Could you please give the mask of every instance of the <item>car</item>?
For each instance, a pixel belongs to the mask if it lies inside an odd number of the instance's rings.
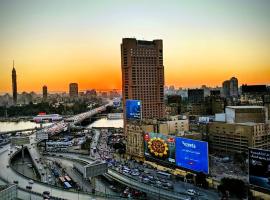
[[[13,181],[14,184],[18,184],[18,181],[16,180]]]
[[[112,189],[114,191],[116,191],[117,190],[115,186],[111,185],[109,186],[111,190]]]
[[[29,184],[34,184],[34,181],[33,180],[29,180]]]
[[[156,181],[157,186],[161,186],[162,184],[162,182],[158,181]]]
[[[150,179],[154,179],[154,177],[150,175],[147,177]]]
[[[42,195],[44,197],[42,198],[46,198],[49,199],[50,197],[50,192],[48,191],[44,191]]]
[[[188,194],[193,196],[198,194],[197,193],[194,189],[188,189],[187,191],[187,195]]]
[[[31,190],[32,188],[32,186],[28,185],[27,184],[26,189],[27,189]]]
[[[148,183],[150,180],[147,178],[143,178],[143,182],[146,183]]]

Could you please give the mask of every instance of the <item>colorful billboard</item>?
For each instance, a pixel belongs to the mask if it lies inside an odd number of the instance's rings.
[[[175,166],[175,137],[171,136],[164,135],[160,133],[156,133],[150,132],[151,133],[146,133],[144,136],[145,156],[146,158],[159,162],[163,162],[163,164],[174,164]]]
[[[249,149],[249,183],[252,185],[257,186],[263,188],[267,190],[270,190],[270,152],[269,150],[253,149]]]
[[[206,174],[210,173],[209,172],[208,151],[208,143],[206,142],[195,140],[185,138],[177,137],[175,139],[176,153],[175,158],[176,156],[176,166],[190,170],[197,172],[202,172]]]
[[[128,99],[127,101],[126,99],[126,118],[129,119],[141,119],[141,101],[137,100],[132,100]]]

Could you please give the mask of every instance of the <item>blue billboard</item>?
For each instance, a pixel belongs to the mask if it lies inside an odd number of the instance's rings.
[[[141,119],[141,101],[137,100],[128,100],[130,99],[126,100],[126,118],[129,119]]]
[[[208,143],[206,142],[195,140],[178,137],[175,138],[176,156],[176,165],[183,168],[198,172],[202,172],[206,174],[210,173],[209,172],[208,157]]]

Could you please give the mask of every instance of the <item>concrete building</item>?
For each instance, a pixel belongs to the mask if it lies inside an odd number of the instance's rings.
[[[150,132],[161,133],[165,135],[171,135],[180,136],[180,135],[184,137],[183,135],[187,134],[187,133],[189,129],[189,122],[187,118],[177,115],[179,116],[173,116],[167,120],[160,121],[156,120],[146,120],[132,121],[128,121],[126,124],[126,135],[127,139],[126,152],[129,156],[140,159],[144,158],[144,134]],[[190,133],[189,136],[191,136],[192,137]]]
[[[158,119],[163,118],[165,114],[164,93],[164,77],[163,54],[163,47],[162,40],[145,41],[141,40],[137,40],[134,38],[123,38],[121,46],[121,58],[122,80],[122,92],[124,112],[125,113],[125,104],[127,99],[141,100],[142,104],[142,119]]]
[[[188,104],[187,106],[187,110],[190,116],[191,115],[205,115],[206,113],[206,108],[205,103],[195,103],[191,104]]]
[[[69,86],[69,94],[71,98],[75,98],[78,97],[78,84],[76,83],[70,83]]]
[[[181,95],[168,95],[167,98],[166,113],[168,112],[170,116],[171,115],[179,115],[181,112],[181,105],[182,99]]]
[[[266,123],[266,122],[268,118],[268,111],[266,107],[262,106],[227,106],[225,110],[226,120],[227,123],[243,123],[247,122],[262,123]]]
[[[204,89],[188,89],[188,102],[191,103],[200,103],[204,102]]]
[[[238,79],[234,77],[233,76],[230,80],[230,96],[233,97],[238,97]]]
[[[238,92],[238,79],[235,77],[233,77],[229,80],[227,80],[223,82],[222,87],[222,91],[223,97],[227,98],[232,97],[236,97],[234,98],[238,97],[239,93]]]
[[[224,112],[225,106],[225,99],[219,96],[212,95],[208,97],[206,97],[205,102],[206,110],[206,114],[211,115],[215,115],[216,113],[220,113]]]
[[[221,152],[231,154],[236,153],[247,152],[249,147],[255,148],[270,149],[270,126],[267,119],[268,111],[266,107],[260,106],[227,106],[224,114],[216,114],[216,121],[208,124],[208,129],[210,148],[211,152]]]
[[[236,153],[247,152],[249,147],[255,148],[270,149],[270,139],[269,124],[248,122],[244,123],[235,123],[217,122],[213,122],[209,124],[209,138],[210,148],[212,152],[215,151],[227,153]]]
[[[189,130],[189,121],[186,116],[176,115],[177,116],[172,116],[166,121],[163,123],[167,124],[168,130],[167,132],[172,135],[176,135],[181,132],[184,132]]]
[[[154,126],[151,124],[149,124],[141,122],[128,122],[126,125],[127,138],[126,153],[130,156],[134,158],[143,159],[144,157],[144,134],[148,132],[153,132],[154,130]]]
[[[230,95],[230,82],[231,81],[227,80],[223,82],[222,85],[222,96],[226,98],[228,98]]]
[[[12,86],[13,98],[13,102],[16,106],[17,102],[17,80],[16,71],[14,65],[14,60],[13,62],[12,77]]]
[[[46,101],[47,99],[48,94],[47,87],[45,84],[42,89],[43,89],[43,101]]]
[[[267,108],[269,112],[270,110],[270,94],[268,95],[264,95],[263,98],[263,106]],[[270,115],[268,112],[268,120],[270,120]]]

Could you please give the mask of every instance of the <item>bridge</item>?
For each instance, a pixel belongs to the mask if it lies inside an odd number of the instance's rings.
[[[51,136],[55,135],[63,131],[65,131],[70,127],[74,127],[75,125],[80,123],[86,119],[91,117],[104,111],[105,111],[108,106],[112,106],[114,102],[110,101],[108,103],[102,106],[98,107],[86,112],[75,115],[62,121],[55,123],[50,126],[46,127],[43,129],[37,132],[37,134],[40,133],[48,133],[50,137]]]

